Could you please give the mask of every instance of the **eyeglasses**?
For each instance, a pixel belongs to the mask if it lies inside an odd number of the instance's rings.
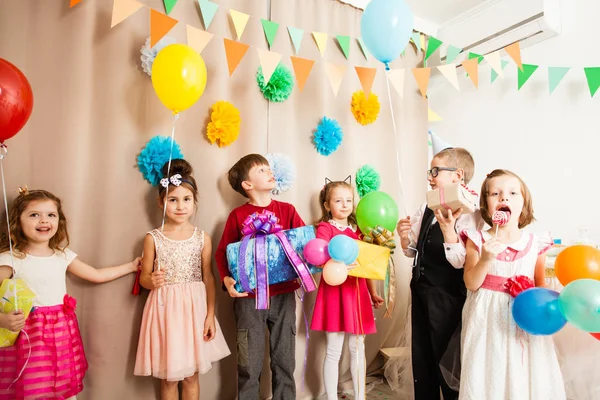
[[[432,178],[436,178],[438,175],[440,170],[441,171],[457,171],[457,168],[441,167],[433,167],[433,168],[427,171],[427,177],[431,176]]]

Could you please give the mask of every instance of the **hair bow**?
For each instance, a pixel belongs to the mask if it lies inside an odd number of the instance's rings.
[[[180,186],[182,182],[182,177],[180,174],[176,174],[174,175],[173,175],[169,178],[165,178],[161,179],[160,183],[163,187],[167,188],[169,186],[169,182],[175,186]]]

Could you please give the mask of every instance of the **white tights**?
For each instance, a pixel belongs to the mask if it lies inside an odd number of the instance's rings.
[[[339,362],[341,357],[345,335],[345,332],[326,332],[327,343],[326,354],[323,370],[324,385],[327,396],[327,400],[337,400],[338,375],[339,371]],[[364,336],[349,334],[349,338],[348,343],[351,356],[351,372],[355,396],[355,400],[364,400],[365,396],[364,390],[366,374],[365,367],[365,359]]]

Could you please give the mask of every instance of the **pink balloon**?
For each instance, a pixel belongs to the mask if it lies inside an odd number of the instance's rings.
[[[346,264],[342,262],[336,261],[331,259],[324,265],[322,276],[326,283],[332,286],[336,286],[340,285],[345,282],[348,276],[348,268]]]
[[[306,260],[309,263],[316,266],[321,266],[325,264],[330,258],[328,251],[328,242],[323,239],[317,238],[309,241],[304,248],[303,253]]]

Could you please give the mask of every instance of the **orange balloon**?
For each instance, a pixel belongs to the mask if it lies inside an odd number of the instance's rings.
[[[578,279],[591,279],[600,280],[600,250],[588,245],[576,245],[568,247],[559,253],[555,261],[554,267],[555,273],[561,284],[565,286],[571,282]]]

